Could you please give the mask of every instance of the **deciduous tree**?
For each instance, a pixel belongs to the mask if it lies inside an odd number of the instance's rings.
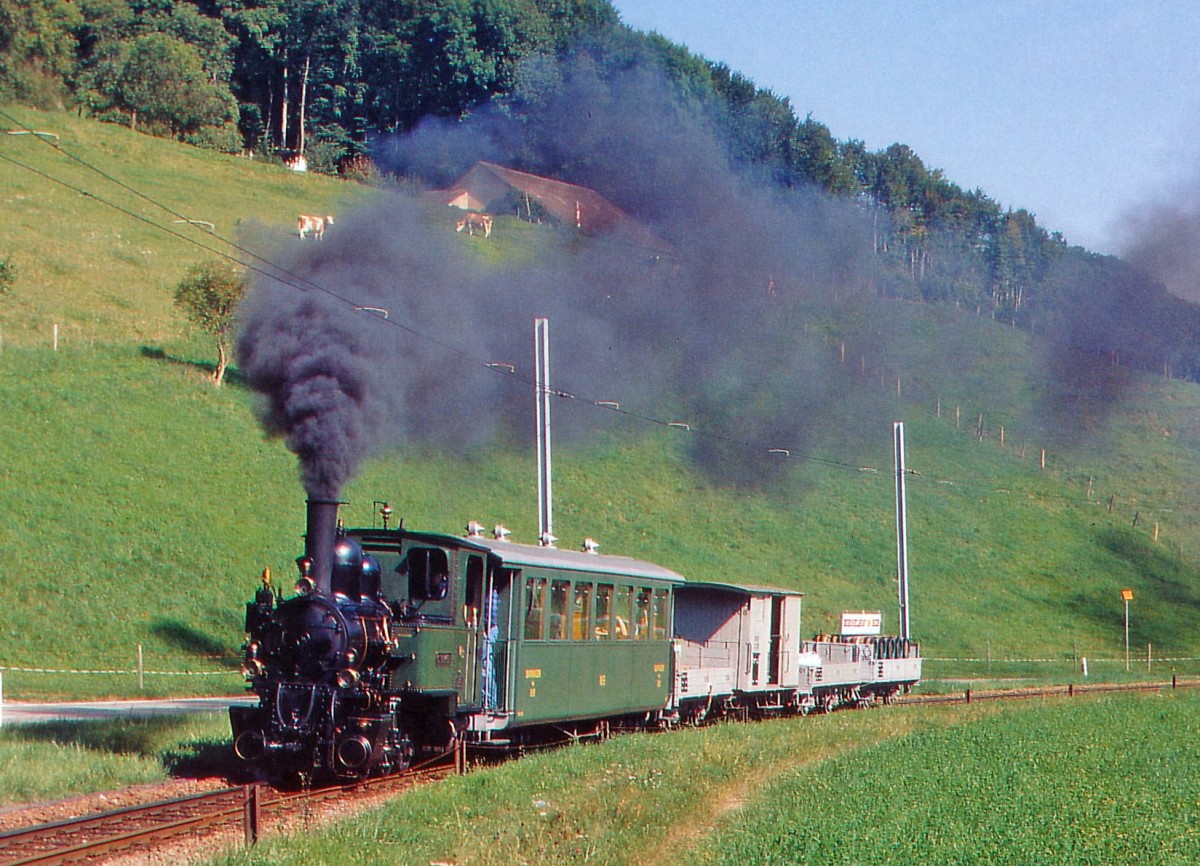
[[[217,367],[211,376],[218,387],[222,384],[227,366],[233,333],[236,310],[246,291],[246,277],[240,268],[221,259],[193,265],[175,289],[174,302],[198,328],[215,339],[218,355]]]

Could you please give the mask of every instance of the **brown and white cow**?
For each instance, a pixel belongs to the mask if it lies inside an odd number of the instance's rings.
[[[490,237],[493,222],[493,218],[490,214],[476,213],[472,212],[467,214],[464,218],[458,221],[456,225],[456,231],[461,233],[465,229],[472,236],[476,229],[482,231],[485,238]]]
[[[298,224],[297,229],[299,237],[303,240],[310,232],[316,239],[322,239],[326,227],[334,224],[334,219],[332,215],[323,216],[303,215],[298,216]]]

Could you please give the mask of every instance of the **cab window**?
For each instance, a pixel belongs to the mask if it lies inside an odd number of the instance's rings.
[[[415,547],[408,551],[407,560],[410,598],[419,601],[430,600],[434,601],[446,598],[450,585],[449,564],[446,552],[438,548]]]

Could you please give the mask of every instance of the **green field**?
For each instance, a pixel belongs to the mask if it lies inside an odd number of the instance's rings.
[[[219,772],[228,754],[228,717],[223,713],[182,718],[158,718],[75,722],[55,722],[9,727],[0,730],[0,806],[46,801],[75,795],[163,781],[172,776],[201,776]]]
[[[1200,783],[1193,772],[1200,750],[1196,736],[1200,694],[1184,692],[950,707],[893,708],[750,725],[733,724],[663,735],[621,737],[607,743],[547,753],[414,791],[339,827],[275,840],[210,861],[221,864],[389,864],[469,863],[481,866],[548,863],[557,864],[840,864],[1186,864],[1200,857]]]

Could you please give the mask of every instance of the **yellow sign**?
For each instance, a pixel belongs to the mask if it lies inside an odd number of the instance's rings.
[[[1121,591],[1121,596],[1124,601],[1129,601],[1133,600],[1133,591],[1129,589],[1125,589]]]
[[[654,672],[658,673],[665,672],[666,668],[666,665],[662,663],[656,663],[653,667]]]
[[[525,679],[534,679],[541,678],[542,673],[541,669],[536,669],[532,668],[530,669],[526,669],[525,674]]]

